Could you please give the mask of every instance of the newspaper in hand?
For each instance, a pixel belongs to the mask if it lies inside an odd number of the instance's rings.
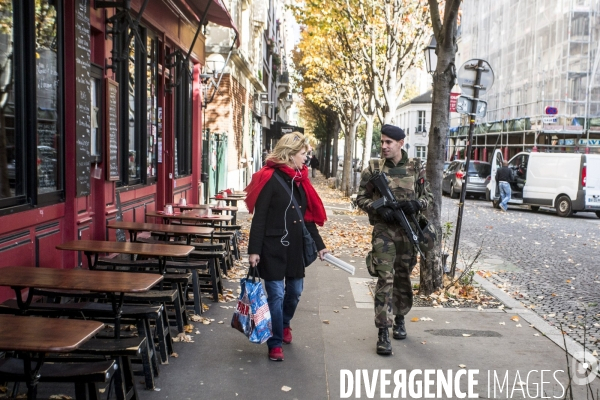
[[[329,253],[324,254],[324,260],[347,272],[352,275],[354,275],[355,271],[355,267],[343,261],[336,257],[335,257]]]

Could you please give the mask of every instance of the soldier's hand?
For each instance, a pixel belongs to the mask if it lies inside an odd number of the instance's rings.
[[[415,200],[411,200],[407,201],[400,202],[400,206],[404,213],[408,215],[415,214],[419,211],[421,210],[421,206],[419,202]]]
[[[377,209],[378,216],[379,215],[385,222],[390,223],[394,222],[393,211],[391,208],[387,207],[381,207]]]

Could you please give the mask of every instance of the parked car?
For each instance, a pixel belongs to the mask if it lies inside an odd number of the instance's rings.
[[[450,161],[445,161],[443,167],[443,173],[446,173],[447,172],[448,168],[452,162]]]
[[[552,153],[533,153],[521,152],[510,159],[508,165],[514,172],[516,182],[511,182],[511,197],[509,204],[529,205],[533,211],[537,211],[542,206],[555,208],[558,216],[568,217],[577,212],[594,212],[600,218],[600,155],[594,154]],[[489,195],[494,207],[499,208],[499,193],[498,184],[495,179],[496,170],[502,165],[503,158],[501,150],[497,150],[494,154],[489,191]]]
[[[478,197],[486,196],[486,185],[491,174],[491,164],[487,162],[471,160],[469,165],[468,180],[466,188],[467,195],[474,195]],[[442,193],[448,193],[451,198],[458,198],[464,181],[465,173],[464,168],[465,164],[465,160],[456,160],[451,162],[443,176],[442,185]]]
[[[352,161],[352,167],[354,171],[362,172],[362,159],[354,158]],[[339,156],[338,159],[338,165],[339,167],[343,167],[344,162],[344,158],[343,156]]]

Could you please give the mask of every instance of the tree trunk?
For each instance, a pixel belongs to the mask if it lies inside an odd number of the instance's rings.
[[[371,157],[372,138],[373,132],[374,121],[375,115],[371,114],[372,115],[366,115],[364,116],[366,123],[365,141],[362,158],[362,165],[364,169],[367,166]]]
[[[436,71],[433,77],[433,91],[431,125],[429,136],[427,163],[427,179],[430,183],[433,196],[433,205],[428,209],[427,216],[429,221],[440,233],[440,239],[435,249],[427,253],[427,261],[425,266],[421,265],[420,276],[420,294],[428,295],[442,286],[443,271],[440,259],[442,250],[441,241],[441,221],[442,192],[441,188],[443,164],[447,150],[446,146],[449,128],[449,99],[454,80],[454,71],[452,67],[454,63],[456,50],[455,35],[451,36],[446,44],[438,42],[436,53],[438,57]]]
[[[336,114],[333,123],[333,128],[332,132],[333,136],[333,152],[331,162],[331,176],[337,179],[338,159],[338,144],[339,134],[341,127],[339,119]]]

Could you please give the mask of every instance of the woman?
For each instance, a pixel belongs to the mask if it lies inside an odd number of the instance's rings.
[[[322,202],[309,180],[307,167],[304,163],[309,146],[301,133],[293,132],[282,137],[269,155],[265,166],[252,177],[252,181],[246,189],[247,194],[246,201],[249,212],[254,214],[252,221],[248,246],[249,262],[252,267],[258,267],[259,274],[264,280],[272,321],[273,336],[267,341],[270,360],[277,361],[284,361],[282,343],[288,344],[292,342],[290,323],[296,309],[303,287],[303,279],[305,275],[305,267],[303,259],[302,222],[292,201],[289,190],[296,200],[304,217],[304,223],[316,243],[319,256],[322,260],[327,251],[316,225],[322,226],[326,220],[326,213]],[[276,177],[275,173],[284,179],[287,190]]]

